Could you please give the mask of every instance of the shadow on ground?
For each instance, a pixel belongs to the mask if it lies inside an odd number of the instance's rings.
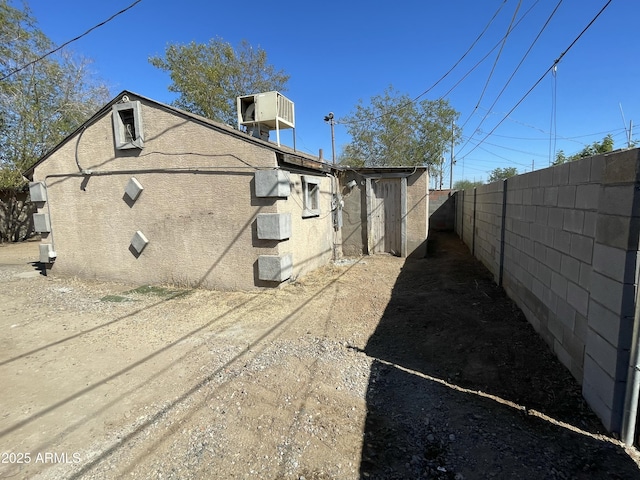
[[[425,259],[408,259],[393,289],[392,297],[377,328],[365,347],[365,353],[374,359],[367,394],[367,411],[361,462],[360,478],[449,478],[454,479],[491,478],[640,478],[637,466],[624,450],[605,436],[601,424],[582,399],[580,386],[552,354],[515,305],[494,282],[490,275],[453,233],[436,231],[429,240],[429,256]]]

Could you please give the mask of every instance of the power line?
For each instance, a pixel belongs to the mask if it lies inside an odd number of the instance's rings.
[[[482,31],[476,38],[465,52],[455,63],[452,67],[433,84],[413,99],[397,107],[373,117],[374,121],[396,112],[413,104],[419,99],[425,95],[438,85],[454,70],[471,51],[484,35],[499,13],[508,0],[503,0],[503,3],[499,7]],[[500,42],[498,42],[489,53],[464,76],[463,79],[467,76],[499,46]],[[520,22],[540,0],[536,0],[534,4],[513,27],[515,28]],[[339,121],[335,124],[348,124],[361,123],[358,121]],[[440,98],[446,97],[453,89],[452,89]],[[460,82],[453,87],[458,85]]]
[[[615,132],[614,136],[619,136],[626,129],[622,128],[593,133],[570,137],[559,136],[560,139],[573,141],[573,139],[590,137],[598,135],[602,135],[611,133],[613,134]],[[496,137],[518,140],[539,141],[544,141],[546,142],[550,139],[539,137],[541,138],[529,137],[518,137],[503,135],[495,134],[494,132],[493,136]],[[524,126],[538,130],[545,134],[550,133],[532,126],[510,119],[510,120],[520,124]],[[580,142],[575,142],[583,145],[585,143]],[[482,133],[481,129],[479,133]]]
[[[521,5],[521,0],[519,0],[510,23],[506,33],[502,41],[501,45],[489,75],[474,109],[466,120],[460,128],[464,128],[475,112],[480,104],[485,94],[496,67],[500,58],[505,45],[508,38],[513,29],[517,14]]]
[[[58,47],[14,70],[3,76],[0,81],[3,81],[9,77],[21,71],[51,55],[59,51],[66,46],[84,37],[94,30],[104,25],[120,15],[124,13],[143,0],[135,0],[132,4],[116,13],[104,21],[92,27],[80,35],[64,43]]]
[[[491,111],[503,94],[528,56],[556,13],[563,1],[564,0],[559,0],[555,7],[536,36],[507,81],[491,105],[470,137],[471,138],[478,132],[480,128],[489,115]],[[464,150],[464,149],[468,143],[467,141],[460,150]],[[479,103],[477,104],[476,109],[479,107]],[[472,113],[469,119],[474,114]]]
[[[542,158],[546,158],[547,156],[543,154],[530,152],[525,151],[512,148],[488,142],[484,142],[485,144],[512,151],[528,155],[535,156]]]
[[[443,95],[442,94],[441,98],[445,98],[459,86],[474,70],[486,60],[501,43],[505,37],[503,37],[495,44],[493,48],[472,67],[460,80]],[[516,23],[513,27],[512,31],[516,29],[518,26],[527,16],[539,2],[539,0],[536,0],[532,6],[528,9]],[[479,106],[480,109],[484,107]]]
[[[430,87],[413,99],[413,102],[415,102],[420,98],[425,95],[434,88],[456,68],[462,61],[471,51],[481,38],[486,32],[497,16],[505,4],[506,4],[507,0],[503,0],[503,2],[477,38],[474,41],[464,54],[460,58],[453,66]]]
[[[483,139],[466,154],[467,156],[472,152],[492,134],[507,118],[528,96],[541,82],[546,76],[562,59],[566,54],[577,42],[583,35],[593,24],[610,4],[613,0],[608,0],[606,4],[602,8],[589,23],[571,43],[533,85],[518,101],[514,106]]]

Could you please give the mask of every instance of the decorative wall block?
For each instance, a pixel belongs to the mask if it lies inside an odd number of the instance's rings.
[[[256,197],[288,197],[290,194],[290,183],[289,172],[281,170],[259,170],[255,172],[255,193]]]
[[[56,254],[53,248],[53,244],[39,244],[39,259],[40,263],[50,263],[56,258]]]
[[[282,282],[290,278],[292,274],[292,254],[290,253],[282,256],[272,255],[262,255],[258,257],[258,275],[260,280],[267,281]]]
[[[279,214],[277,213],[269,213],[265,214],[258,214],[257,219],[257,233],[258,239],[271,240],[284,240],[291,237],[291,213],[285,213]]]
[[[34,230],[39,233],[47,233],[51,231],[50,218],[48,214],[34,213],[33,218]]]
[[[135,251],[139,256],[145,248],[149,241],[141,231],[137,231],[131,240],[131,246]]]
[[[29,185],[30,200],[33,202],[47,202],[47,193],[46,188],[43,182],[31,182]]]
[[[125,189],[125,193],[131,200],[135,202],[144,189],[137,179],[135,177],[131,177],[131,178],[127,184]]]

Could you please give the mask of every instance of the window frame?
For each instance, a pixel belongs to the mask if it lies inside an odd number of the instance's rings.
[[[321,177],[306,176],[302,176],[303,207],[302,218],[309,218],[319,216],[321,211],[320,204],[320,186],[322,179]]]

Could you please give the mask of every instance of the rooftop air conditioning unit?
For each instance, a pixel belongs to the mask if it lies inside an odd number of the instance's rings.
[[[267,132],[271,130],[276,130],[278,146],[280,145],[279,138],[279,129],[295,128],[295,124],[294,103],[278,92],[276,91],[269,92],[237,97],[238,128],[245,127],[249,133],[255,132],[254,135],[259,137],[261,132]]]

